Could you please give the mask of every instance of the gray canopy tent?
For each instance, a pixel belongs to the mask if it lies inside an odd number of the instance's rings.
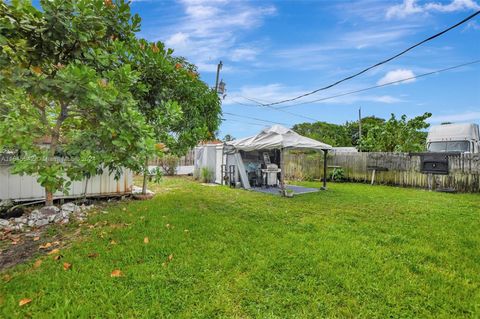
[[[324,169],[323,188],[326,188],[327,162],[327,152],[332,149],[332,146],[307,137],[305,137],[287,128],[280,125],[275,125],[261,131],[259,134],[249,137],[237,140],[226,142],[226,145],[233,147],[235,151],[243,151],[247,152],[251,151],[272,150],[280,150],[280,162],[281,172],[280,185],[283,191],[285,190],[284,175],[284,150],[312,150],[323,151],[324,155]]]

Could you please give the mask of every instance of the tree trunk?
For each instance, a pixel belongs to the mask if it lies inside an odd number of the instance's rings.
[[[49,190],[46,188],[45,189],[45,194],[46,198],[45,202],[45,206],[53,206],[53,193]]]
[[[87,176],[86,179],[85,183],[85,187],[83,197],[83,202],[86,202],[87,192],[88,188],[88,184],[90,176]]]
[[[56,125],[51,132],[51,138],[48,158],[47,159],[47,164],[50,165],[55,162],[55,154],[60,138],[60,132],[62,123],[66,119],[67,115],[67,105],[62,103],[61,106],[61,112],[56,121]],[[45,187],[45,191],[46,197],[45,202],[46,206],[53,206],[53,194],[52,189],[49,189],[49,187]]]
[[[146,157],[144,168],[143,184],[142,189],[142,194],[145,195],[146,195],[147,187],[147,181],[149,172],[148,169],[148,157]]]

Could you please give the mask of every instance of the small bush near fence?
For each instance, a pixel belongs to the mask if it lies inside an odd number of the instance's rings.
[[[209,183],[213,182],[214,174],[214,172],[210,169],[206,167],[205,167],[201,169],[201,182],[205,183]]]
[[[179,160],[180,159],[176,156],[172,155],[166,155],[160,158],[159,158],[158,162],[159,166],[163,169],[165,175],[170,176],[171,176],[175,175],[177,166],[178,166]]]
[[[329,175],[329,179],[332,181],[340,182],[345,180],[345,170],[344,172],[343,168],[334,168],[330,174]]]

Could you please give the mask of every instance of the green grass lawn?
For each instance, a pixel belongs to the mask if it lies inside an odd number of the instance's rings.
[[[0,274],[12,276],[9,282],[0,280],[0,318],[30,317],[37,318],[163,318],[319,318],[323,317],[402,318],[478,318],[480,314],[480,195],[435,193],[419,190],[357,184],[330,184],[328,191],[298,196],[292,199],[231,189],[222,186],[210,187],[185,179],[167,178],[159,186],[152,186],[158,193],[154,200],[123,203],[108,209],[109,213],[93,215],[88,221],[97,227],[79,226],[83,230],[68,248],[61,249],[62,260],[54,260],[50,254],[40,257],[44,262],[35,270],[32,261]],[[122,270],[123,277],[110,277],[114,269]],[[23,298],[33,299],[30,303],[21,307],[17,304]],[[64,261],[73,264],[70,270],[63,270]],[[316,183],[303,183],[309,186],[320,186]],[[93,253],[99,254],[94,258],[87,256]]]

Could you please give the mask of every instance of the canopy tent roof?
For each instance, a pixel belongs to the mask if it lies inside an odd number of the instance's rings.
[[[257,135],[237,140],[226,142],[226,144],[232,146],[236,149],[246,151],[280,149],[302,149],[325,150],[330,150],[333,148],[329,145],[300,135],[292,130],[280,125],[275,125],[271,127],[264,129]]]

